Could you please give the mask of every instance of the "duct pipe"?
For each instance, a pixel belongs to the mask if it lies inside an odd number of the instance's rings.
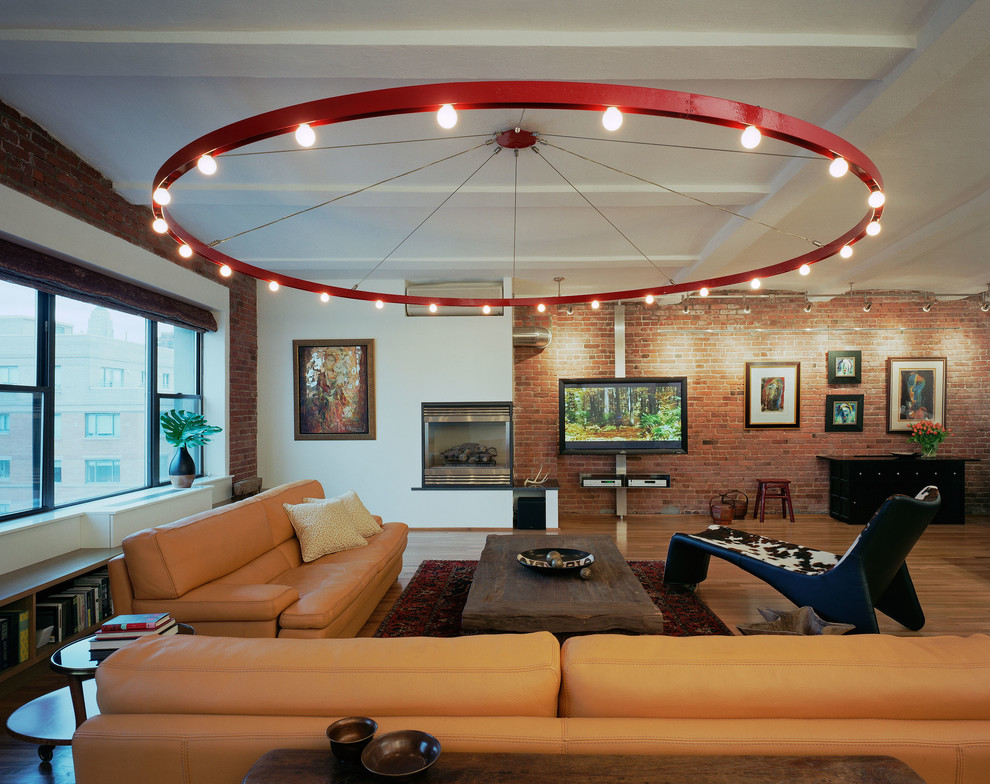
[[[550,330],[544,327],[536,327],[518,326],[512,329],[513,346],[531,346],[541,348],[545,348],[550,344],[552,337]]]

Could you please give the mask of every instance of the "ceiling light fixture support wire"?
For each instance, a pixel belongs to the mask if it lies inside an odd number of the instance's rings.
[[[715,97],[647,87],[596,83],[541,81],[494,81],[413,85],[331,97],[285,107],[229,124],[194,140],[173,154],[159,169],[151,184],[151,193],[166,192],[182,175],[195,168],[201,155],[217,156],[262,140],[292,133],[303,122],[313,127],[373,118],[415,113],[435,113],[440,105],[451,103],[460,111],[513,108],[602,112],[603,106],[621,106],[623,113],[707,123],[740,130],[752,125],[759,128],[763,136],[799,147],[830,160],[839,156],[849,162],[849,171],[873,193],[884,191],[879,169],[862,151],[826,129],[766,108]],[[883,205],[868,210],[858,223],[837,238],[812,251],[775,264],[700,281],[690,281],[666,286],[560,297],[555,301],[540,297],[492,300],[447,298],[432,300],[426,297],[349,289],[275,273],[228,255],[198,239],[173,218],[165,207],[152,199],[153,215],[168,222],[168,235],[203,258],[251,276],[296,289],[353,299],[415,305],[493,306],[528,306],[633,299],[685,292],[704,286],[712,289],[789,272],[833,256],[845,245],[866,237],[866,225],[882,216]]]

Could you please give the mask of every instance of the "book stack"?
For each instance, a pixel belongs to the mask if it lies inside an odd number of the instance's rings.
[[[167,613],[151,613],[149,614],[132,614],[115,616],[101,625],[100,631],[96,633],[90,642],[91,655],[95,658],[102,658],[132,642],[152,635],[165,636],[177,633],[178,629],[177,622]]]

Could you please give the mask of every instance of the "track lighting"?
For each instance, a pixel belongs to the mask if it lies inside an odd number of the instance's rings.
[[[867,313],[871,312],[872,307],[872,303],[873,304],[871,300],[867,299],[864,303],[863,307],[863,311]]]
[[[682,302],[682,311],[684,314],[688,314],[690,309],[689,310],[688,300],[685,298]]]
[[[742,312],[747,315],[751,313],[751,309],[750,305],[744,297]]]
[[[807,299],[803,309],[805,313],[810,313],[812,310],[812,303],[808,300]]]
[[[985,301],[980,305],[980,310],[985,313],[989,311],[990,311],[990,301]]]
[[[927,313],[931,311],[933,303],[926,297],[925,303],[922,307],[923,312]]]

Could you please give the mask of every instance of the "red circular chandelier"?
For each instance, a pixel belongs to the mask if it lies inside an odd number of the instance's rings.
[[[847,254],[854,243],[879,229],[884,200],[882,177],[874,163],[861,151],[837,135],[805,121],[761,107],[710,96],[653,88],[592,83],[539,81],[494,81],[419,85],[356,93],[293,105],[238,121],[202,136],[173,154],[161,167],[154,178],[152,204],[155,231],[171,235],[180,245],[180,254],[186,257],[196,254],[219,265],[223,275],[233,270],[268,282],[273,289],[282,286],[318,293],[325,300],[332,296],[381,303],[489,308],[536,305],[541,311],[551,305],[647,298],[734,285],[747,282],[756,289],[760,279],[806,268],[835,254]],[[216,167],[215,159],[225,153],[268,138],[294,133],[304,146],[304,135],[314,127],[363,119],[435,111],[442,126],[456,121],[456,111],[505,108],[575,110],[605,113],[604,121],[621,120],[622,113],[681,119],[743,130],[743,146],[753,147],[763,135],[812,152],[832,162],[830,170],[836,177],[849,170],[869,189],[868,208],[862,218],[844,234],[827,243],[817,243],[814,250],[771,265],[709,279],[638,289],[562,296],[492,299],[431,298],[337,287],[279,274],[241,261],[198,239],[175,221],[166,208],[171,200],[169,188],[194,167],[210,174]],[[496,134],[495,143],[514,150],[534,145],[536,134],[517,128]]]

